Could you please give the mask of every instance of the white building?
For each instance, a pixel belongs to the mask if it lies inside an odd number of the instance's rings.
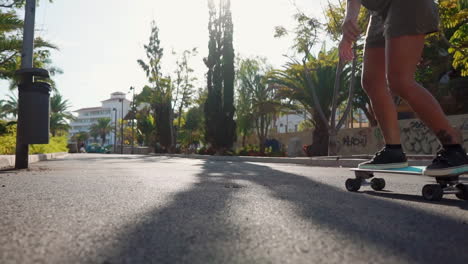
[[[115,92],[111,94],[111,98],[106,100],[102,101],[102,106],[98,107],[84,108],[75,111],[73,111],[77,113],[76,119],[70,124],[71,128],[69,132],[70,136],[72,136],[80,132],[89,132],[91,126],[96,123],[98,119],[103,118],[110,118],[114,127],[117,121],[123,119],[127,115],[130,110],[131,101],[126,99],[126,94],[121,92]],[[106,140],[103,145],[112,145],[116,143],[119,144],[119,142],[116,142],[113,131],[106,136]],[[85,144],[96,143],[101,143],[101,139],[99,137],[95,143],[94,138],[90,138]]]
[[[277,133],[287,133],[298,132],[299,130],[299,125],[302,121],[307,120],[307,115],[305,114],[301,114],[289,113],[291,114],[287,114],[280,117],[276,120],[274,125],[276,129]]]

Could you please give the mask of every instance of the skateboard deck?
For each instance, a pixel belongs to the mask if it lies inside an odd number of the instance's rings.
[[[384,178],[374,178],[374,173],[393,174],[416,175],[421,175],[433,178],[435,178],[437,184],[426,184],[422,190],[422,194],[425,199],[431,201],[438,201],[442,199],[444,194],[455,194],[459,199],[468,200],[468,185],[465,185],[459,182],[459,175],[435,177],[424,175],[425,166],[410,166],[409,167],[394,169],[365,169],[353,168],[350,170],[355,172],[355,179],[350,178],[346,182],[346,189],[351,192],[358,192],[362,185],[370,185],[373,190],[380,191],[384,189],[386,185]]]
[[[350,169],[353,171],[370,172],[375,173],[373,172],[381,173],[400,174],[419,175],[424,175],[425,166],[409,166],[409,167],[394,169],[362,169],[356,168]]]

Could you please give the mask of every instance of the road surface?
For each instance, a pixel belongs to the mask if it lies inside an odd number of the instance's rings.
[[[347,169],[310,167],[296,165],[214,161],[163,157],[78,154],[69,156],[62,160],[42,162],[32,165],[28,171],[14,172],[0,172],[0,263],[274,263],[457,263],[468,264],[468,202],[458,200],[453,196],[446,196],[443,201],[434,203],[424,201],[420,194],[423,185],[431,180],[425,177],[392,175],[386,176],[388,192],[375,192],[366,186],[360,193],[348,193],[344,187],[344,181],[353,174]]]

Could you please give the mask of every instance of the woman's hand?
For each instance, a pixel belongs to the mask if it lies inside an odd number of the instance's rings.
[[[354,58],[353,43],[343,38],[340,43],[339,46],[339,54],[340,58],[346,62],[350,61]]]
[[[360,31],[358,26],[356,20],[350,19],[345,19],[345,20],[342,26],[343,36],[339,46],[339,51],[340,57],[346,61],[351,61],[354,57],[353,47],[352,49],[353,44],[358,38],[360,34]]]

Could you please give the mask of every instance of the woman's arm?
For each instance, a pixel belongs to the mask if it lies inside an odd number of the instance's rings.
[[[352,44],[356,41],[360,34],[360,31],[357,23],[360,10],[361,6],[361,0],[347,0],[346,15],[342,26],[343,36],[340,45],[339,49],[341,58],[347,61],[352,60],[354,56],[352,49]]]

